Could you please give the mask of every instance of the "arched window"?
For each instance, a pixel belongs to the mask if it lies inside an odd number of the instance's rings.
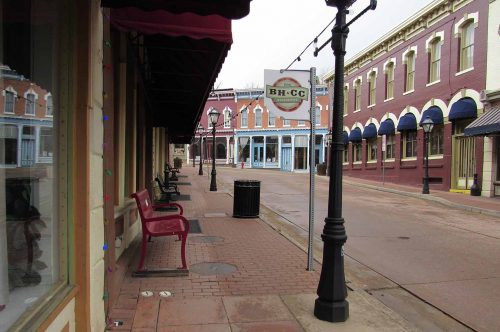
[[[48,95],[46,99],[46,116],[53,116],[53,100],[51,95]]]
[[[268,126],[271,127],[275,127],[276,119],[276,118],[273,113],[272,114],[269,110],[268,122]]]
[[[244,128],[248,127],[248,110],[246,109],[242,111],[241,112],[241,127]]]
[[[226,148],[224,144],[220,143],[219,142],[216,146],[216,159],[225,159],[226,157]]]
[[[386,100],[391,99],[394,97],[394,71],[395,65],[394,67],[394,62],[390,62],[386,65],[385,69],[386,85],[385,98]]]
[[[349,87],[350,86],[346,85],[344,87],[344,115],[347,114],[348,114],[348,107],[349,91]]]
[[[224,109],[224,128],[230,128],[231,124],[230,122],[231,120],[231,111],[226,109],[225,111]]]
[[[255,109],[255,127],[262,127],[262,109]]]
[[[405,92],[413,91],[414,89],[415,68],[415,53],[414,51],[410,51],[406,56],[406,67]]]
[[[35,95],[32,93],[27,93],[26,95],[25,114],[28,115],[35,115]]]
[[[463,25],[461,29],[460,46],[460,71],[462,71],[473,67],[474,43],[474,22],[470,19],[467,23]]]
[[[15,101],[16,97],[14,92],[7,90],[5,90],[5,104],[4,113],[6,113],[13,114],[15,109]]]
[[[369,78],[368,82],[369,86],[369,91],[368,104],[371,105],[375,105],[376,101],[376,73],[377,72],[373,71],[369,74]]]
[[[429,75],[428,83],[436,82],[436,81],[440,80],[440,72],[441,50],[441,38],[438,37],[433,40],[430,45],[429,66]]]
[[[360,110],[361,106],[361,81],[362,80],[358,79],[354,82],[354,89],[355,97],[354,106],[354,110]]]

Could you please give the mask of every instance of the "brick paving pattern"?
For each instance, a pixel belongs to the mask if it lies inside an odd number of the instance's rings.
[[[126,331],[229,331],[233,330],[250,331],[303,331],[278,295],[308,293],[315,293],[319,278],[319,266],[313,273],[305,270],[308,255],[259,219],[232,219],[232,197],[224,192],[208,192],[209,184],[207,176],[199,176],[189,167],[181,171],[188,175],[192,185],[180,187],[182,194],[191,194],[192,201],[179,202],[185,209],[184,215],[189,219],[199,219],[203,234],[190,234],[187,247],[188,267],[200,263],[224,263],[236,266],[236,272],[219,275],[201,275],[190,271],[189,276],[175,277],[132,278],[130,273],[136,270],[139,252],[134,253],[134,259],[120,287],[120,294],[109,315],[110,319],[123,321],[123,325],[110,329]],[[149,243],[145,266],[151,269],[180,267],[180,242],[174,237],[155,238]],[[159,291],[170,291],[173,296],[166,298],[159,297]],[[216,241],[211,243],[204,241],[203,236],[214,236]],[[142,297],[141,291],[153,291],[153,297]]]

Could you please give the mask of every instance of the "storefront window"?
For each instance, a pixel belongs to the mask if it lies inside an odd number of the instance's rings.
[[[376,161],[377,159],[377,138],[375,137],[376,138],[368,139],[366,140],[367,148],[367,161]]]
[[[241,162],[249,162],[250,160],[250,141],[249,137],[239,137],[238,140],[238,161]]]
[[[270,136],[266,138],[266,163],[278,163],[278,137],[276,136]]]
[[[394,139],[395,135],[386,135],[386,148],[385,155],[384,159],[387,160],[394,159],[395,157],[395,146]]]
[[[11,329],[23,331],[35,330],[29,317],[36,317],[55,294],[56,289],[67,283],[67,263],[66,210],[62,207],[68,205],[62,199],[67,183],[66,156],[59,153],[57,148],[67,144],[58,138],[63,136],[65,128],[59,123],[68,123],[60,120],[66,116],[60,112],[65,86],[58,85],[58,79],[67,78],[67,72],[61,64],[67,51],[62,52],[64,40],[58,32],[66,31],[59,21],[69,16],[61,11],[63,2],[56,0],[28,0],[17,4],[13,0],[0,5],[0,89],[15,86],[17,101],[12,93],[0,93],[0,112],[0,332]]]
[[[433,129],[429,135],[429,155],[433,156],[434,155],[442,155],[443,153],[443,135],[444,125],[440,124],[441,125],[434,125]]]
[[[352,143],[353,155],[353,162],[361,162],[362,160],[362,143],[360,142],[354,142]]]
[[[294,168],[297,170],[303,170],[307,169],[307,165],[308,165],[307,161],[308,141],[308,137],[304,135],[299,135],[295,137],[294,162]]]
[[[404,131],[403,133],[402,131],[403,145],[403,158],[409,158],[416,157],[417,153],[417,132],[415,131]]]

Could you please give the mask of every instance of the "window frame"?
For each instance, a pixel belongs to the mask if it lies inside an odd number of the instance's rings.
[[[429,75],[428,84],[430,84],[441,81],[440,80],[441,53],[442,41],[441,37],[435,37],[430,43],[429,66]]]
[[[362,163],[362,141],[358,141],[360,142],[352,142],[352,158],[353,164],[358,164]]]
[[[473,68],[474,60],[474,50],[475,34],[475,30],[474,21],[471,19],[469,19],[461,26],[460,31],[460,36],[459,67],[459,72],[465,71]],[[465,62],[466,59],[470,59],[464,53],[471,49],[470,64],[469,61]],[[470,41],[469,38],[466,37],[470,37]],[[467,42],[471,42],[467,44]]]
[[[406,70],[405,81],[405,92],[409,92],[414,91],[415,87],[415,80],[416,58],[416,52],[412,50],[406,55],[406,67],[405,72]]]
[[[354,83],[354,112],[360,111],[361,107],[361,86],[362,84],[360,79],[358,78]]]
[[[367,145],[366,153],[366,157],[367,163],[373,163],[377,161],[378,157],[378,138],[377,136],[373,138],[366,139],[366,147]],[[373,151],[375,155],[374,156],[373,158]]]
[[[30,91],[26,93],[25,102],[25,115],[34,116],[36,115],[36,94]],[[33,96],[33,100],[30,99],[30,96]],[[31,112],[32,109],[32,114]]]
[[[391,61],[386,64],[385,69],[385,76],[386,80],[385,89],[385,101],[390,100],[394,98],[394,89],[395,69],[395,65],[394,61]]]
[[[245,109],[240,112],[241,116],[240,121],[240,127],[243,128],[248,128],[248,109]]]
[[[261,128],[263,124],[262,117],[263,119],[262,113],[263,115],[263,111],[261,108],[257,108],[255,109],[254,110],[254,115],[255,123],[255,127]]]
[[[418,145],[417,147],[418,139],[417,130],[406,130],[402,132],[401,137],[402,141],[401,158],[403,160],[410,160],[415,159],[417,158],[418,150]],[[408,145],[411,145],[411,155],[408,154],[409,150],[408,149]],[[412,137],[409,137],[411,133]]]
[[[377,75],[376,71],[371,71],[369,75],[368,83],[369,85],[369,89],[368,104],[369,106],[373,106],[376,105],[376,85]]]
[[[17,95],[16,92],[11,90],[11,89],[8,88],[4,90],[4,99],[5,97],[4,104],[4,114],[15,114],[15,109],[16,99]],[[10,104],[12,105],[12,111],[7,111],[8,109],[7,105]],[[12,97],[12,103],[8,103],[8,98],[9,98]]]
[[[231,126],[231,111],[229,109],[225,109],[224,112],[224,128],[230,128]]]

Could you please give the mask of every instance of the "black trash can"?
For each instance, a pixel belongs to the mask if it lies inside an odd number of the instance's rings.
[[[255,218],[259,216],[260,194],[260,181],[252,180],[234,180],[234,194],[233,213],[233,217],[240,218]]]

